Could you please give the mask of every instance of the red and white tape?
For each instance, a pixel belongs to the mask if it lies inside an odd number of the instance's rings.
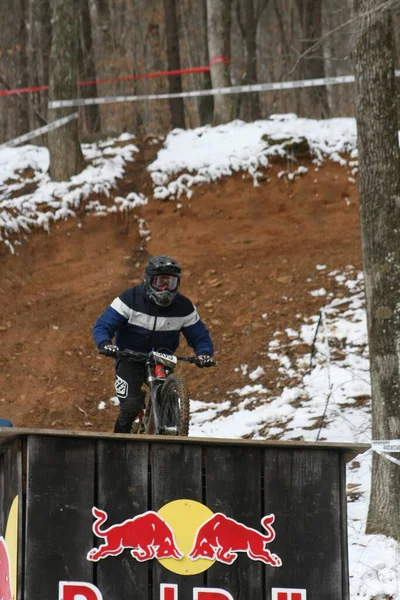
[[[128,102],[148,100],[159,100],[173,98],[180,98],[227,94],[232,94],[301,88],[354,82],[354,75],[304,80],[298,80],[286,82],[276,82],[218,88],[191,91],[169,94],[129,95],[123,95],[104,97],[82,99],[60,100],[50,101],[48,105],[48,109],[53,109],[65,107]]]
[[[0,149],[8,147],[13,147],[56,129],[68,123],[73,120],[78,119],[79,115],[78,113],[73,113],[50,123],[37,129],[10,140],[0,145]]]
[[[77,86],[80,87],[92,85],[100,85],[115,82],[129,81],[181,75],[192,74],[210,71],[212,65],[224,63],[229,63],[229,59],[225,56],[220,55],[215,57],[210,61],[210,65],[165,71],[152,72],[143,74],[92,80],[82,81],[77,81]],[[41,86],[28,87],[5,90],[0,90],[0,96],[8,96],[26,93],[48,91],[49,87],[48,85],[39,85]]]

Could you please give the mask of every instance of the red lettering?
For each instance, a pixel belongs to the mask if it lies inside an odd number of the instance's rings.
[[[194,588],[193,593],[193,600],[234,600],[231,594],[225,590],[210,588]]]
[[[272,600],[306,600],[306,590],[297,588],[298,589],[284,588],[272,588]]]
[[[89,583],[75,582],[71,582],[59,581],[59,600],[103,600],[102,596],[99,590],[93,585]]]
[[[176,584],[160,584],[160,600],[178,600],[178,585]]]

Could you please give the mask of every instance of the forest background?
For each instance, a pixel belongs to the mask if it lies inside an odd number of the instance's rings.
[[[184,69],[210,65],[213,30],[207,24],[207,11],[214,10],[219,15],[214,34],[226,60],[227,85],[287,81],[353,74],[350,52],[352,45],[352,21],[348,0],[201,0],[79,0],[76,4],[80,13],[79,50],[79,81],[119,80],[78,86],[76,97],[160,94],[176,91],[198,90],[212,88],[210,71],[177,76],[122,80],[123,78],[180,68]],[[4,95],[8,90],[47,86],[49,82],[49,66],[52,38],[51,0],[3,0],[0,5],[0,142],[6,141],[52,121],[55,117],[48,110],[48,90],[8,95]],[[173,118],[174,103],[167,100],[151,100],[80,108],[79,128],[82,142],[91,140],[98,135],[111,135],[127,131],[140,135],[165,133],[177,125],[192,128],[213,122],[213,95],[186,99],[175,102],[178,112]],[[354,116],[354,85],[349,83],[319,87],[232,95],[232,117],[248,121],[265,118],[274,113],[295,113],[300,116],[315,118]],[[399,14],[393,14],[396,42],[400,39]],[[46,143],[45,138],[38,138],[37,143]]]

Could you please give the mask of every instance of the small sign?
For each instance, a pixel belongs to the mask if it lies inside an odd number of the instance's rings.
[[[400,439],[395,439],[391,440],[372,440],[371,444],[373,449],[375,448],[380,451],[383,452],[387,452],[400,453]]]
[[[272,591],[271,600],[306,600],[306,589],[280,588],[272,588],[271,593]]]

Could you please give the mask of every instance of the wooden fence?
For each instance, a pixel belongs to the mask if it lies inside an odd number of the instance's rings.
[[[9,600],[175,600],[349,600],[345,467],[346,461],[367,449],[368,445],[161,437],[14,429],[2,429],[0,433],[0,533],[8,556],[0,551],[0,595]],[[7,588],[7,562],[11,591]]]

